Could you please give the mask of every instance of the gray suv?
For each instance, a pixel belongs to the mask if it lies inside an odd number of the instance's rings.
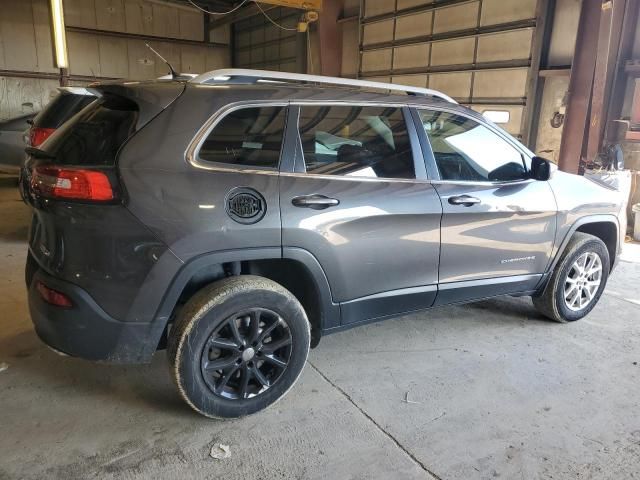
[[[503,295],[531,296],[540,313],[559,322],[575,321],[587,315],[598,301],[621,248],[625,218],[618,193],[578,176],[562,173],[475,112],[458,104],[442,93],[427,89],[323,77],[234,69],[207,73],[187,81],[165,80],[91,85],[98,97],[37,148],[31,148],[23,173],[23,197],[33,208],[26,272],[30,312],[39,337],[56,351],[92,360],[126,363],[148,362],[156,350],[166,346],[173,376],[184,401],[207,417],[236,417],[254,413],[274,403],[292,387],[302,371],[309,350],[325,335],[363,324],[434,307]]]

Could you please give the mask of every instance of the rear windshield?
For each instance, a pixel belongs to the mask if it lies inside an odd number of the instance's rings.
[[[90,103],[96,100],[96,97],[91,95],[82,95],[66,93],[60,93],[42,110],[34,120],[35,127],[57,129],[65,122]]]
[[[97,100],[74,117],[42,144],[41,149],[54,158],[56,164],[75,165],[110,166],[115,164],[117,152],[129,137],[134,133],[138,115],[138,108],[135,103],[122,97],[106,95]]]

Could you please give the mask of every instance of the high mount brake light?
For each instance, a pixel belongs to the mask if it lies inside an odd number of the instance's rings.
[[[37,193],[46,197],[63,199],[82,200],[102,202],[114,200],[114,194],[112,186],[107,175],[100,171],[85,169],[77,169],[48,166],[39,166],[34,169],[31,179],[31,187]]]
[[[30,146],[34,147],[38,147],[40,145],[50,136],[57,130],[55,129],[49,128],[31,127],[29,134],[29,140]]]

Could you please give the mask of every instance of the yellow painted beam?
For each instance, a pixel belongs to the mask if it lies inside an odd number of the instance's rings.
[[[262,3],[280,6],[300,9],[307,10],[322,11],[322,0],[260,0],[260,3]]]

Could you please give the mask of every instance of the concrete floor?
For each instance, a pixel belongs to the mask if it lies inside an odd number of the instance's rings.
[[[13,180],[0,177],[0,361],[9,365],[0,375],[0,479],[81,478],[208,478],[253,479],[298,478],[359,479],[382,478],[503,479],[564,478],[624,479],[640,477],[640,247],[630,244],[599,305],[588,318],[573,325],[559,325],[539,317],[528,298],[501,298],[409,316],[326,337],[312,354],[299,383],[284,400],[265,412],[246,419],[221,422],[201,418],[182,403],[171,381],[164,352],[159,352],[150,366],[106,366],[58,356],[42,345],[32,330],[25,301],[23,270],[29,213],[13,188]],[[231,457],[222,461],[209,458],[210,448],[218,443],[231,445]]]

